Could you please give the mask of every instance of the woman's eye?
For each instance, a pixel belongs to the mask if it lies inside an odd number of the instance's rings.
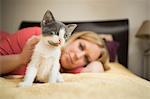
[[[81,42],[79,45],[79,49],[82,50],[84,50],[84,46]]]

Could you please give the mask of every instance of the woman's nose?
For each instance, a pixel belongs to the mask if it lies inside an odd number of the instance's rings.
[[[78,59],[82,58],[85,54],[85,51],[80,52],[76,53],[76,55],[77,59]]]

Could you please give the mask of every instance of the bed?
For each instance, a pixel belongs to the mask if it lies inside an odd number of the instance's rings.
[[[105,34],[110,34],[113,36],[114,40],[118,42],[119,46],[116,55],[117,53],[117,62],[111,62],[110,61],[109,66],[111,69],[105,72],[101,73],[84,73],[76,74],[62,73],[62,75],[65,81],[64,83],[55,83],[51,84],[45,83],[34,83],[33,87],[25,88],[19,88],[15,86],[21,81],[23,77],[18,75],[12,75],[4,77],[0,77],[0,99],[149,99],[150,97],[150,82],[139,77],[135,75],[131,72],[128,69],[128,46],[129,24],[129,20],[127,19],[120,19],[118,20],[101,20],[97,21],[75,22],[63,22],[66,24],[74,23],[78,25],[79,26],[75,29],[74,33],[80,31],[93,31],[100,34],[102,33]],[[20,24],[19,29],[21,29],[26,27],[39,26],[40,26],[40,22],[36,22],[24,21]]]

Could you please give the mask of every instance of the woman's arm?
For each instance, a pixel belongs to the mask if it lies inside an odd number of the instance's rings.
[[[89,63],[86,67],[81,70],[81,73],[90,72],[96,73],[97,72],[104,72],[103,64],[102,63],[98,61],[94,61],[94,62]]]
[[[32,36],[26,43],[21,53],[20,54],[10,55],[0,56],[0,74],[3,74],[8,73],[16,69],[17,68],[26,64],[30,61],[30,58],[32,54],[33,50],[35,46],[39,40],[39,37],[37,36]]]
[[[21,60],[20,54],[15,54],[17,55],[12,55],[0,56],[0,74],[3,74],[8,73],[14,70],[24,64],[23,63]]]

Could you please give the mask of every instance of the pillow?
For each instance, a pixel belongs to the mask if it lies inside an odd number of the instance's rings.
[[[107,41],[113,41],[113,36],[110,34],[99,34],[100,37]]]
[[[113,36],[110,34],[99,34],[100,37],[103,38],[105,42],[108,49],[109,54],[110,58],[110,62],[115,62],[117,56],[117,52],[119,47],[119,42],[113,40]]]
[[[115,41],[106,41],[106,46],[107,46],[110,58],[110,62],[115,62],[116,59],[119,46],[119,42]]]

